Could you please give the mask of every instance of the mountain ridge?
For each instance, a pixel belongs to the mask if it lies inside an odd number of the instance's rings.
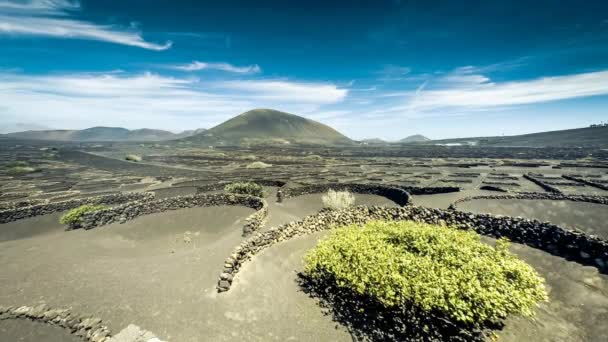
[[[451,144],[474,145],[504,147],[583,147],[608,148],[608,126],[588,127],[524,134],[522,135],[504,136],[476,137],[433,140],[426,142],[432,144]]]
[[[0,137],[5,138],[12,138],[30,140],[63,141],[88,142],[96,142],[114,141],[118,142],[127,141],[131,141],[135,142],[140,141],[144,142],[149,141],[164,141],[182,138],[196,133],[200,133],[202,129],[186,131],[179,133],[173,133],[165,130],[144,128],[131,130],[120,127],[97,126],[79,130],[60,129],[50,130],[32,130],[2,134]]]

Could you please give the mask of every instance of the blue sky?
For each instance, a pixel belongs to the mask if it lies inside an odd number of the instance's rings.
[[[0,0],[0,132],[37,128],[82,128],[99,125],[176,130],[210,127],[244,111],[258,107],[281,109],[329,124],[351,137],[397,139],[416,133],[435,138],[514,134],[585,126],[608,119],[608,1],[295,1],[21,0]]]

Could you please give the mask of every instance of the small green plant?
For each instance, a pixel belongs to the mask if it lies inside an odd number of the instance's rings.
[[[27,166],[14,166],[7,169],[7,173],[15,175],[19,174],[23,174],[35,172],[38,170],[34,168]]]
[[[532,267],[508,251],[509,242],[500,238],[494,247],[481,242],[479,235],[472,231],[465,231],[443,226],[436,226],[410,221],[391,222],[375,221],[363,226],[348,226],[334,230],[304,257],[306,274],[313,279],[328,279],[339,288],[350,290],[357,294],[373,298],[388,308],[415,308],[427,313],[440,313],[451,320],[467,324],[480,325],[484,323],[500,321],[510,314],[533,316],[536,303],[548,299],[543,280]]]
[[[331,189],[326,194],[322,196],[322,201],[325,208],[334,209],[341,209],[350,207],[355,204],[355,198],[353,194],[347,191],[335,191]]]
[[[267,168],[272,166],[273,165],[269,164],[259,161],[257,161],[247,165],[246,168],[251,169],[251,168],[256,169],[263,168]]]
[[[108,208],[107,206],[103,205],[92,205],[86,204],[88,205],[83,205],[79,207],[72,209],[62,216],[61,215],[60,222],[62,224],[73,224],[79,222],[84,214],[91,212]]]
[[[29,163],[25,161],[13,161],[8,164],[7,167],[11,168],[14,167],[28,167],[29,165]]]
[[[265,193],[263,187],[255,183],[251,182],[238,182],[236,183],[232,183],[225,186],[224,190],[229,193],[238,194],[243,194],[250,195],[258,197],[264,197]]]
[[[313,154],[312,155],[308,155],[303,158],[304,160],[315,161],[320,161],[324,159],[319,155]]]

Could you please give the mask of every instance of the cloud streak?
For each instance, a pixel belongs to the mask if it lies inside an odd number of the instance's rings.
[[[17,122],[35,122],[49,126],[71,128],[80,128],[98,125],[121,125],[129,128],[146,127],[161,127],[177,130],[195,127],[210,127],[244,111],[259,107],[280,109],[300,114],[312,113],[325,105],[342,101],[348,90],[338,89],[335,85],[284,81],[255,81],[206,82],[193,78],[178,78],[149,73],[130,75],[119,73],[98,74],[32,75],[5,73],[0,75],[0,96],[3,100],[0,113],[6,123]]]
[[[261,72],[261,68],[257,64],[246,66],[235,66],[231,64],[227,63],[213,63],[194,61],[188,64],[171,66],[170,68],[177,70],[184,71],[216,70],[233,73],[244,74],[252,74]]]
[[[99,25],[69,18],[71,12],[80,9],[79,3],[62,0],[35,0],[23,3],[9,0],[0,4],[0,34],[16,36],[40,36],[69,39],[80,39],[101,41],[159,51],[169,49],[173,43],[169,41],[163,44],[152,43],[145,40],[140,32],[118,28],[114,26],[104,25]]]
[[[348,93],[348,89],[338,88],[335,84],[323,83],[295,82],[291,82],[280,80],[240,80],[238,81],[226,81],[218,82],[215,86],[219,88],[236,90],[244,96],[261,99],[272,100],[279,100],[283,98],[288,98],[294,101],[304,103],[311,102],[315,102],[319,104],[332,104],[342,101]]]
[[[419,91],[416,95],[406,101],[408,110],[421,111],[435,110],[443,108],[466,108],[477,109],[492,108],[504,106],[522,105],[547,102],[608,94],[608,71],[593,72],[561,76],[546,77],[523,81],[514,81],[499,83],[495,83],[483,75],[450,75],[444,79],[449,82],[454,82],[451,87]]]

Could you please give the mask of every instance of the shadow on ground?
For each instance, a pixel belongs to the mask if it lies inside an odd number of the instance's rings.
[[[363,296],[336,286],[334,281],[313,279],[302,273],[298,273],[296,280],[302,291],[311,297],[318,300],[326,315],[331,315],[334,321],[346,327],[354,341],[431,341],[435,342],[444,341],[456,342],[473,341],[485,341],[485,328],[483,331],[475,328],[454,323],[437,315],[429,314],[411,308],[399,309],[388,309],[372,298]],[[497,324],[492,328],[500,328]]]

